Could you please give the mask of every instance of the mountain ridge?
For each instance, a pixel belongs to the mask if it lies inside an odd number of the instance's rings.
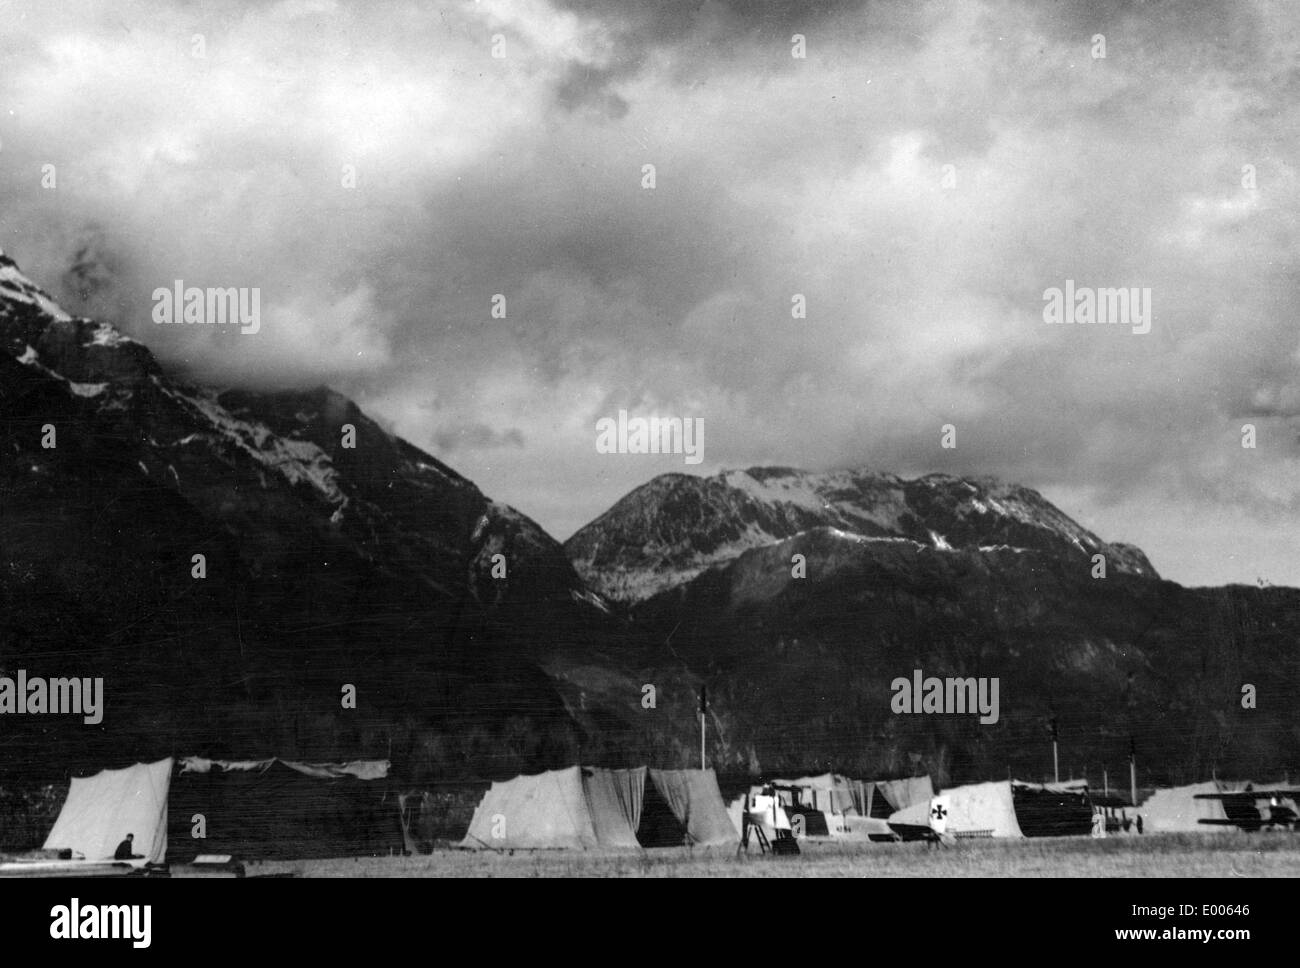
[[[825,526],[871,539],[907,539],[943,550],[1001,546],[1075,555],[1090,565],[1093,554],[1106,556],[1108,570],[1151,578],[1160,577],[1141,550],[1127,543],[1105,542],[1059,510],[1034,489],[989,478],[930,474],[911,479],[863,470],[812,472],[786,467],[753,467],[743,470],[725,470],[708,477],[677,473],[661,475],[632,490],[605,512],[574,533],[563,545],[578,571],[593,588],[610,598],[636,603],[689,581],[705,571],[733,560],[745,551],[784,540],[804,531]]]

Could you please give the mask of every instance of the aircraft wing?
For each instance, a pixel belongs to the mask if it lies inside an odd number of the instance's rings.
[[[888,827],[904,841],[925,840],[938,840],[939,836],[930,826],[914,824],[888,822]]]

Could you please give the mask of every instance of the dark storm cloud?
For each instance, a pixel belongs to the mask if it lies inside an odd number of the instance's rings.
[[[1275,537],[1296,509],[1300,356],[1297,334],[1297,24],[1286,3],[611,3],[485,0],[437,7],[296,0],[275,4],[20,4],[0,42],[0,190],[4,247],[75,309],[109,315],[171,363],[218,382],[331,384],[563,538],[630,488],[682,460],[596,455],[595,421],[621,410],[705,419],[705,471],[759,463],[987,473],[1039,487],[1108,538],[1137,541],[1172,578],[1300,581],[1294,550]],[[149,293],[179,277],[194,285],[261,286],[265,324],[255,339],[151,327]],[[1145,337],[1114,327],[1049,327],[1042,320],[1043,292],[1070,279],[1085,287],[1149,286],[1156,320]],[[938,447],[944,423],[958,426],[958,449]],[[1258,449],[1239,446],[1245,422],[1258,424]],[[58,167],[58,189],[40,187],[42,165]],[[791,35],[805,35],[807,57],[792,58]],[[807,319],[791,317],[792,295],[806,299]],[[1090,56],[1096,33],[1106,36],[1106,59]],[[641,187],[645,164],[656,170],[654,190]]]

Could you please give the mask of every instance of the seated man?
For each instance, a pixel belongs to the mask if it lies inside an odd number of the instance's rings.
[[[133,854],[133,833],[128,833],[126,837],[117,847],[114,856],[114,860],[142,859],[142,855]]]

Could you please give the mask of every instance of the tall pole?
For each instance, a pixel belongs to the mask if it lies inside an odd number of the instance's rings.
[[[1134,807],[1137,807],[1136,782],[1136,756],[1135,741],[1131,736],[1130,741],[1130,771],[1131,793],[1131,802]]]
[[[1104,765],[1103,768],[1104,794],[1108,799],[1109,794],[1108,775],[1107,769]]]
[[[1052,717],[1050,721],[1050,729],[1053,749],[1054,771],[1054,782],[1059,783],[1058,735],[1057,722],[1056,718]]]
[[[706,717],[707,699],[706,686],[701,685],[700,694],[700,707],[699,711],[700,719],[700,756],[701,770],[706,769]]]

